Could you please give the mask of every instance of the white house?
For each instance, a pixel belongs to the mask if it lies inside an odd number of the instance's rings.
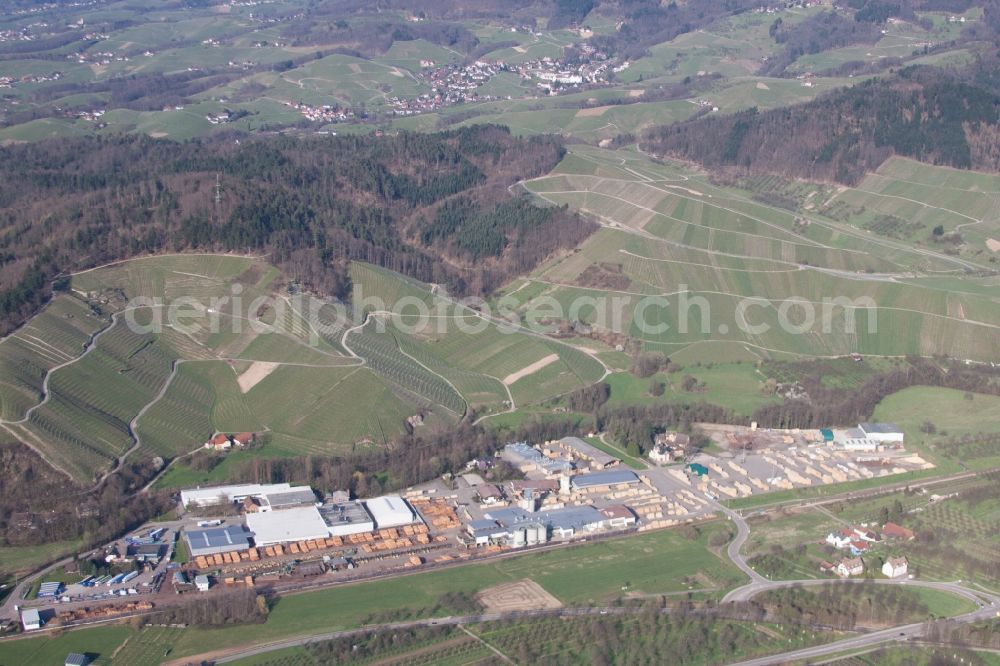
[[[908,574],[908,561],[906,557],[889,557],[883,565],[882,572],[887,578],[895,578],[905,576]]]
[[[861,575],[864,573],[864,567],[863,560],[859,557],[854,557],[856,558],[843,559],[838,565],[836,570],[837,574],[844,578]]]
[[[854,537],[850,535],[845,535],[841,532],[830,532],[825,539],[826,543],[833,546],[838,549],[844,549],[850,544]]]
[[[210,590],[210,581],[207,575],[197,575],[195,578],[195,584],[198,591],[203,592]]]

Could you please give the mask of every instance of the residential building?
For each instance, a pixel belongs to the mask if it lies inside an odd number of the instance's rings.
[[[836,569],[836,573],[844,578],[861,575],[864,573],[864,565],[863,560],[859,557],[855,557],[853,558],[845,559],[841,560]]]
[[[825,540],[826,543],[833,546],[838,549],[843,549],[848,547],[853,539],[853,531],[845,528],[836,532],[832,532],[828,534]]]
[[[889,578],[895,578],[905,576],[908,574],[908,561],[906,557],[889,557],[882,566],[882,573]]]
[[[197,575],[195,578],[195,586],[199,592],[205,592],[209,590],[211,585],[208,575]]]
[[[218,451],[228,449],[233,445],[228,435],[220,433],[213,436],[209,441],[205,443],[204,447],[210,449]]]

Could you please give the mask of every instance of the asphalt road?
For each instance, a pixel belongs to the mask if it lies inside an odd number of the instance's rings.
[[[810,659],[849,650],[865,648],[888,642],[902,642],[922,637],[925,629],[924,623],[915,623],[869,633],[822,645],[787,652],[730,664],[730,666],[766,666],[804,659]],[[968,623],[986,620],[995,617],[996,609],[989,607],[951,618],[954,622]]]

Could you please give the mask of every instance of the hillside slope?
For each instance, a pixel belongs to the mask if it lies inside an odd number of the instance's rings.
[[[911,68],[888,80],[874,80],[834,92],[805,104],[762,112],[755,109],[722,117],[707,117],[648,131],[641,141],[643,149],[653,154],[695,161],[709,168],[855,184],[868,172],[874,171],[891,155],[901,155],[938,165],[989,170],[1000,170],[1000,96],[924,68]]]

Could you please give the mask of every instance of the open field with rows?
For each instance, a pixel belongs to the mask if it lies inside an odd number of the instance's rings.
[[[634,336],[651,348],[673,354],[698,342],[721,341],[736,343],[761,356],[786,353],[808,356],[839,356],[853,351],[880,356],[945,354],[965,359],[994,359],[1000,348],[1000,319],[992,297],[995,278],[981,276],[991,264],[987,255],[970,251],[954,257],[914,240],[883,238],[856,225],[815,211],[809,201],[826,196],[820,187],[787,188],[804,202],[797,211],[779,208],[757,199],[753,190],[715,186],[706,175],[672,163],[655,163],[631,151],[606,152],[579,146],[551,174],[526,183],[527,189],[546,201],[577,209],[606,227],[582,244],[579,252],[559,258],[506,291],[526,313],[543,297],[557,300],[566,314],[577,303],[575,319]],[[952,197],[970,217],[988,209],[989,177],[950,171],[956,191]],[[887,168],[898,175],[911,162],[893,160]],[[925,167],[918,164],[916,177],[930,179]],[[711,347],[703,347],[701,360],[712,360]],[[597,304],[579,306],[585,299],[597,299]],[[946,207],[948,200],[938,199],[937,207]]]
[[[416,314],[404,308],[398,318],[374,313],[363,327],[310,295],[289,295],[283,275],[260,259],[225,255],[179,255],[137,259],[78,274],[72,279],[72,292],[60,296],[26,326],[0,344],[0,363],[11,369],[0,384],[5,428],[76,479],[88,480],[113,467],[122,456],[175,458],[195,450],[216,431],[265,433],[262,455],[324,454],[364,446],[384,446],[403,432],[406,419],[420,412],[427,423],[453,422],[471,410],[488,414],[537,403],[593,383],[604,375],[604,366],[590,354],[547,337],[507,332],[473,312],[433,294],[431,288],[393,273],[358,263],[353,268],[358,314],[399,303],[401,298],[425,304],[435,313],[424,327],[413,326]],[[42,402],[42,381],[51,369],[47,398]]]

